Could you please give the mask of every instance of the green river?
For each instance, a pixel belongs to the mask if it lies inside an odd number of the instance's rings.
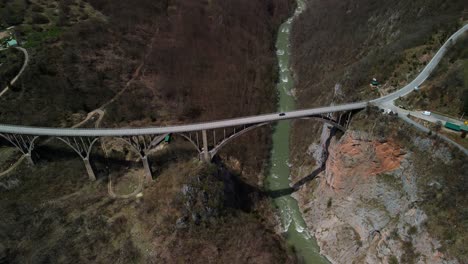
[[[282,196],[274,199],[274,205],[278,208],[282,223],[282,227],[286,236],[287,243],[294,248],[298,257],[302,263],[311,263],[316,264],[325,263],[329,263],[324,257],[319,254],[319,248],[314,238],[308,232],[297,203],[297,201],[288,194]],[[288,19],[280,28],[276,45],[280,71],[278,88],[279,98],[279,112],[294,110],[295,101],[290,92],[294,85],[292,74],[290,67],[290,33],[292,26],[293,19],[304,10],[305,6],[304,0],[297,0],[298,5],[293,17]],[[271,165],[270,172],[266,180],[266,186],[271,192],[283,190],[287,190],[290,186],[290,169],[288,165],[289,153],[290,121],[281,121],[276,127],[273,137],[273,147],[271,155]]]

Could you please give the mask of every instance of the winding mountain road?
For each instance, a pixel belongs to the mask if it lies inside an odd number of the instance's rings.
[[[414,91],[414,88],[420,85],[425,82],[430,75],[437,66],[448,50],[453,43],[457,41],[464,33],[468,31],[468,25],[465,25],[452,35],[448,39],[438,51],[417,77],[407,85],[395,92],[390,94],[371,101],[372,103],[377,104],[384,104],[393,102],[400,97],[405,96]]]
[[[407,95],[414,91],[416,86],[418,87],[425,82],[444,56],[450,47],[455,42],[468,31],[468,24],[465,25],[451,36],[443,45],[434,56],[432,59],[419,75],[411,82],[400,90],[372,101],[371,102],[383,109],[388,109],[398,114],[399,118],[423,132],[428,133],[430,132],[430,130],[407,116],[408,114],[423,120],[435,123],[439,121],[443,123],[448,121],[457,124],[462,124],[461,121],[440,115],[432,114],[430,116],[426,116],[419,112],[406,110],[396,106],[394,101],[399,98]],[[468,155],[468,150],[461,145],[445,136],[437,133],[436,134],[439,138],[456,147],[466,155]]]
[[[14,85],[16,82],[21,76],[25,70],[29,63],[29,55],[26,49],[25,49],[21,47],[14,47],[17,49],[23,52],[24,56],[24,62],[22,67],[19,72],[12,80],[9,85],[0,92],[0,97],[1,97],[9,90],[10,86],[10,85]]]

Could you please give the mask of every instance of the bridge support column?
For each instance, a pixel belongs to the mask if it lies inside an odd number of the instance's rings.
[[[33,166],[35,165],[35,163],[32,157],[31,153],[27,153],[25,154],[24,155],[24,156],[30,165]]]
[[[203,151],[202,153],[204,161],[208,163],[212,161],[211,160],[210,154],[208,148],[207,131],[205,130],[202,131],[203,145]]]
[[[91,181],[96,181],[96,176],[90,162],[90,156],[92,149],[94,145],[100,138],[78,137],[58,137],[56,138],[63,142],[75,151],[83,160],[88,176]]]
[[[35,165],[33,160],[32,157],[32,152],[35,147],[35,142],[38,138],[38,136],[33,136],[17,134],[8,134],[0,133],[0,136],[9,142],[22,153],[30,165]]]
[[[91,181],[96,181],[96,177],[93,169],[89,160],[90,159],[86,157],[83,159],[88,176]]]
[[[146,183],[151,183],[153,181],[151,169],[148,161],[148,157],[146,155],[141,158],[143,163],[145,173],[145,177]]]
[[[128,144],[135,152],[140,157],[144,167],[145,179],[146,184],[152,183],[153,179],[151,169],[148,159],[148,154],[152,148],[157,147],[160,143],[164,141],[165,137],[170,134],[161,134],[159,135],[145,135],[135,136],[121,137],[120,139]]]

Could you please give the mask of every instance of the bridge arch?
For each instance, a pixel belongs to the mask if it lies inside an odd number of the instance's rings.
[[[187,136],[186,134],[182,133],[176,133],[174,134],[183,138],[189,142],[198,152],[200,155],[203,151],[201,147],[200,149],[200,144],[194,141],[195,140],[190,137],[192,136]],[[197,136],[197,142],[198,140],[198,134]]]
[[[272,121],[270,122],[266,122],[255,124],[248,126],[244,126],[244,128],[236,131],[228,136],[225,135],[223,139],[209,147],[208,147],[209,159],[211,159],[225,146],[239,137],[253,130],[270,124],[278,121]],[[198,134],[200,131],[197,132],[195,132],[195,139],[186,133],[176,133],[174,134],[180,136],[190,143],[198,152],[202,159],[205,152],[205,148],[200,141]],[[341,123],[341,115],[338,121],[334,121],[331,117],[325,116],[312,116],[308,117],[303,117],[299,119],[306,120],[317,120],[330,125],[342,131],[346,131],[346,125],[339,124]]]
[[[271,123],[261,123],[246,128],[228,137],[223,140],[211,150],[210,151],[209,150],[211,159],[219,152],[219,150],[232,141],[237,138],[243,135],[248,132],[253,130],[264,126],[269,124]]]
[[[266,122],[264,123],[257,124],[246,128],[226,138],[219,143],[212,149],[208,152],[210,152],[210,157],[213,158],[220,150],[222,148],[235,139],[243,135],[248,132],[253,130],[264,126],[270,124],[270,122]],[[321,117],[314,116],[310,116],[312,117],[304,117],[300,119],[305,120],[318,120],[324,123],[326,123],[342,131],[344,131],[347,129],[345,127],[331,119],[331,118],[320,116]]]

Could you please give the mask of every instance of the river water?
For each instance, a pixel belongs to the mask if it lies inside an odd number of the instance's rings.
[[[329,263],[324,257],[319,254],[319,248],[314,238],[308,232],[297,202],[289,193],[284,195],[273,199],[273,201],[280,214],[283,229],[286,236],[287,243],[293,247],[298,257],[302,263],[310,263],[314,264]],[[305,6],[304,0],[297,0],[297,8],[293,16],[280,26],[276,45],[280,71],[279,76],[279,83],[277,87],[279,96],[279,112],[294,110],[295,106],[294,98],[291,95],[291,90],[294,86],[290,64],[290,35],[293,19],[304,10]],[[266,186],[271,193],[282,193],[283,189],[286,193],[290,186],[290,169],[288,165],[289,153],[290,125],[290,121],[281,121],[278,124],[273,135],[273,147],[271,155],[271,165],[270,172],[266,179]]]

